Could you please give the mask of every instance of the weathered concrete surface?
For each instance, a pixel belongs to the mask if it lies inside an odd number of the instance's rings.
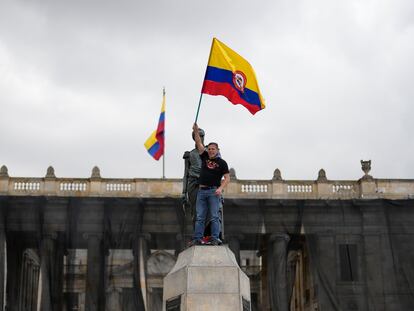
[[[181,310],[186,311],[208,311],[212,310],[221,311],[242,311],[242,298],[250,302],[250,288],[249,279],[239,267],[234,255],[227,246],[194,246],[180,253],[176,264],[164,280],[163,310],[165,310],[166,302],[181,295]]]

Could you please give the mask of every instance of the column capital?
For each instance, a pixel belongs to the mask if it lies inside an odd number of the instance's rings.
[[[141,238],[142,238],[146,241],[150,241],[152,237],[153,236],[149,233],[142,233],[137,236]]]
[[[58,236],[58,233],[56,232],[43,232],[42,237],[42,239],[46,239],[57,240]]]
[[[226,234],[226,240],[229,241],[235,239],[240,241],[245,239],[245,235],[243,234]]]
[[[134,241],[140,238],[144,239],[146,241],[150,241],[152,237],[150,233],[141,233],[139,234],[132,234],[130,235],[130,239]]]
[[[117,292],[115,293],[121,294],[122,292],[122,288],[114,286],[115,285],[112,285],[108,287],[105,291],[107,294],[113,292]]]
[[[103,238],[103,233],[101,232],[84,232],[82,235],[83,239],[87,240],[87,241],[94,238],[99,240]]]
[[[269,241],[273,242],[278,241],[282,241],[284,240],[287,244],[290,240],[290,236],[286,233],[274,233],[270,235],[269,240]]]

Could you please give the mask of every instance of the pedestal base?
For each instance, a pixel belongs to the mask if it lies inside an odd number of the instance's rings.
[[[250,288],[249,279],[240,268],[237,263],[234,255],[227,246],[193,246],[180,253],[175,266],[164,279],[163,310],[166,311],[176,310],[185,311],[250,311]]]

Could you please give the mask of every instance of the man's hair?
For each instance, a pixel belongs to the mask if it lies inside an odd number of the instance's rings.
[[[214,145],[218,150],[219,148],[218,144],[214,142],[210,142],[207,146],[208,148],[210,145]]]

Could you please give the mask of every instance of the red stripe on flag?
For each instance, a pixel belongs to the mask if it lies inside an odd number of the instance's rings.
[[[233,105],[240,104],[250,111],[253,115],[261,109],[257,105],[253,105],[241,98],[237,90],[235,90],[233,86],[227,83],[221,83],[208,80],[205,80],[202,89],[202,93],[213,95],[221,95],[226,97]]]
[[[164,146],[163,142],[162,144],[160,143],[159,149],[157,151],[153,156],[154,159],[158,161],[163,154],[164,152]]]

